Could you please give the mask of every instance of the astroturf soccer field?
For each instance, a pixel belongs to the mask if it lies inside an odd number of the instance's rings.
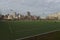
[[[4,39],[9,40],[15,40],[15,39],[27,37],[32,36],[39,34],[40,34],[51,31],[56,30],[60,30],[60,22],[52,21],[0,21],[0,36],[2,40],[6,40]]]

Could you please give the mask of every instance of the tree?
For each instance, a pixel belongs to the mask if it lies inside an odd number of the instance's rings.
[[[0,11],[0,21],[2,19],[2,15]]]
[[[30,16],[30,12],[28,11],[27,10],[27,15]]]
[[[37,19],[38,21],[40,18],[40,16],[38,16]]]

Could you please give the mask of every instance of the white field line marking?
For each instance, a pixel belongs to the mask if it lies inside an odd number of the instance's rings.
[[[32,37],[40,35],[46,34],[57,31],[60,31],[60,30],[54,30],[52,31],[43,33],[35,35],[22,38],[17,39],[15,40],[20,40]]]

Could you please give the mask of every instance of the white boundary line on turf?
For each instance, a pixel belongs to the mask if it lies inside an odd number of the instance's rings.
[[[39,34],[31,36],[29,36],[22,38],[17,39],[15,40],[20,40],[32,37],[40,35],[46,34],[57,31],[60,31],[60,30],[54,30],[52,31],[51,31]]]

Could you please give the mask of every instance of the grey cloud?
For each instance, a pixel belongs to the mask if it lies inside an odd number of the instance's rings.
[[[53,12],[51,13],[55,12],[60,11],[60,0],[0,0],[0,5],[1,7],[0,8],[7,9],[7,8],[11,8],[15,10],[22,11],[23,11],[23,12],[28,10],[32,12],[34,14],[39,13],[37,15],[41,14],[41,16],[43,12],[47,14]]]

